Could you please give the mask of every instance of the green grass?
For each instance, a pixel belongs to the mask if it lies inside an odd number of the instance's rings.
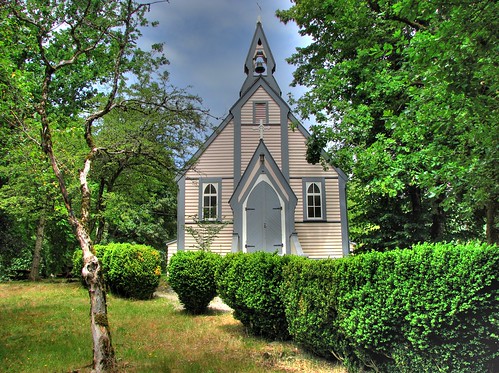
[[[208,315],[192,316],[176,309],[170,299],[158,298],[148,301],[134,301],[108,296],[108,308],[114,346],[121,372],[331,372],[342,373],[347,371],[333,363],[318,359],[304,352],[292,343],[270,342],[247,335],[241,324],[228,313],[212,312]],[[40,283],[15,282],[0,284],[0,372],[89,372],[92,359],[92,346],[89,322],[89,306],[88,293],[76,283]]]

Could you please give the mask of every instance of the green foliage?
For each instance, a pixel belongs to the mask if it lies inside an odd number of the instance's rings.
[[[43,253],[46,271],[57,273],[69,264],[75,241],[72,232],[65,227],[55,234],[63,219],[70,217],[73,225],[83,222],[94,242],[128,242],[145,243],[160,249],[175,232],[175,172],[189,152],[196,148],[204,127],[204,112],[199,98],[185,90],[171,86],[166,68],[168,63],[161,44],[142,50],[139,42],[141,31],[150,24],[146,16],[150,7],[135,1],[87,2],[54,0],[49,2],[35,0],[27,2],[0,2],[0,148],[5,151],[0,154],[0,208],[7,211],[24,236],[25,246],[31,249],[36,222],[42,213],[47,216],[47,233]],[[85,162],[93,164],[88,175],[83,172]],[[49,154],[54,155],[53,162],[46,161]],[[58,178],[53,175],[57,169],[61,172]]]
[[[220,264],[221,260],[220,255],[206,251],[178,251],[170,260],[168,267],[168,283],[177,294],[181,303],[187,312],[194,314],[200,314],[204,312],[211,301],[217,294],[215,278],[215,273]]]
[[[499,242],[498,219],[499,182],[497,168],[499,129],[497,123],[498,93],[497,53],[498,4],[487,0],[450,2],[444,1],[427,1],[307,0],[294,3],[290,9],[277,12],[283,22],[296,21],[301,33],[313,39],[309,45],[300,49],[288,60],[297,66],[293,82],[310,88],[296,103],[303,117],[315,116],[319,124],[313,127],[308,153],[310,161],[317,162],[317,146],[328,144],[327,158],[351,177],[349,195],[356,210],[351,214],[352,240],[372,249],[406,247],[418,242],[481,239],[487,238],[488,242]]]
[[[139,299],[150,299],[159,283],[161,272],[161,256],[158,251],[150,247],[143,245],[137,245],[120,243],[106,245],[106,248],[96,248],[96,251],[104,250],[102,261],[103,270],[106,283],[114,294],[128,298]]]
[[[240,253],[229,254],[223,258],[222,263],[216,274],[217,287],[221,298],[234,310],[234,317],[239,320],[251,333],[274,339],[289,339],[288,327],[284,311],[280,290],[283,267],[294,257],[260,252],[250,254]]]
[[[350,370],[371,369],[386,372],[431,372],[436,370],[446,372],[493,371],[494,361],[498,359],[498,306],[499,248],[476,243],[467,245],[453,244],[421,244],[410,250],[397,250],[385,253],[370,253],[342,259],[317,262],[307,261],[290,263],[284,270],[283,296],[291,335],[298,341],[317,353],[341,359]]]

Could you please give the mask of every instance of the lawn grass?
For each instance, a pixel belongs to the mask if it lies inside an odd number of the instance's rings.
[[[175,307],[173,301],[160,297],[149,301],[134,301],[108,296],[109,317],[114,344],[121,372],[326,372],[345,373],[345,369],[332,363],[311,356],[290,342],[271,342],[247,335],[242,325],[227,312],[211,311],[208,315],[191,316]],[[0,284],[0,372],[89,372],[92,359],[88,293],[77,283],[53,282],[14,282]]]

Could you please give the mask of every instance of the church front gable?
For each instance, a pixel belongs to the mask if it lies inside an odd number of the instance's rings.
[[[293,217],[297,201],[294,193],[265,144],[261,138],[257,147],[248,165],[229,202],[234,213],[234,239],[238,242],[232,248],[237,251],[250,252],[260,250],[284,254],[290,252],[290,237],[294,230],[293,225]]]

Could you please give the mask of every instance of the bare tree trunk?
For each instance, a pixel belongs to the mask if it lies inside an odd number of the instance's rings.
[[[90,237],[88,226],[90,215],[90,197],[91,195],[87,180],[87,176],[90,170],[93,152],[90,153],[85,162],[84,168],[80,172],[80,181],[82,201],[81,212],[81,220],[74,217],[72,224],[75,228],[76,234],[83,252],[83,259],[84,263],[82,271],[82,275],[89,287],[91,324],[93,343],[93,368],[95,372],[108,372],[116,370],[116,362],[115,353],[112,344],[110,329],[107,316],[107,306],[105,288],[101,265],[95,254]]]
[[[76,226],[76,234],[83,251],[83,258],[84,264],[82,270],[82,275],[88,285],[90,301],[90,308],[91,326],[93,342],[93,368],[95,372],[110,372],[116,370],[116,362],[114,348],[113,349],[109,324],[107,314],[107,306],[105,288],[102,272],[102,268],[98,258],[94,255],[92,245],[87,231],[77,218],[73,222]]]
[[[80,172],[81,202],[81,218],[76,217],[63,175],[59,168],[52,146],[51,134],[46,114],[42,108],[40,111],[42,123],[42,147],[49,159],[58,183],[68,215],[68,219],[71,224],[82,249],[84,265],[82,270],[82,274],[89,288],[91,327],[93,342],[93,371],[97,373],[116,371],[116,362],[107,315],[107,308],[105,288],[100,263],[94,253],[88,227],[91,202],[91,193],[88,185],[87,178],[95,151],[93,147],[86,158],[83,168]]]
[[[486,233],[487,243],[492,244],[499,244],[499,231],[496,226],[496,222],[498,218],[497,213],[497,203],[495,200],[491,200],[486,207]]]
[[[41,213],[38,222],[36,232],[36,237],[34,250],[31,268],[29,276],[29,281],[36,281],[40,280],[39,271],[41,259],[41,254],[45,227],[46,223],[46,213],[45,208]]]

